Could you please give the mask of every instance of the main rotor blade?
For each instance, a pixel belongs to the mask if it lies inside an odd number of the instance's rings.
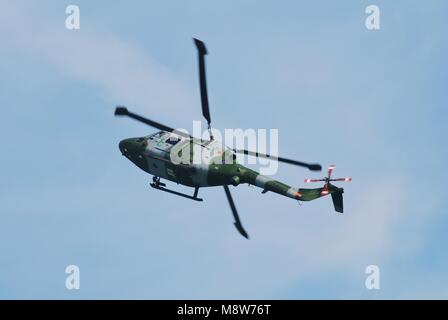
[[[247,239],[249,239],[249,237],[247,233],[244,229],[239,218],[239,216],[232,197],[228,186],[227,185],[223,185],[229,203],[235,220],[234,225],[241,235]]]
[[[272,156],[268,154],[263,154],[256,152],[246,150],[242,149],[234,149],[235,152],[262,158],[270,159],[285,163],[291,164],[299,166],[305,167],[312,171],[321,171],[322,169],[321,165],[319,164],[310,164],[303,162],[285,158],[281,157]]]
[[[209,127],[210,127],[211,119],[210,115],[208,97],[206,81],[205,58],[206,53],[207,55],[207,50],[204,43],[200,40],[193,38],[198,51],[199,73],[200,90],[201,98],[202,112],[204,117],[207,121]]]
[[[163,131],[172,132],[176,134],[187,138],[191,138],[191,136],[183,132],[177,130],[170,127],[149,119],[143,117],[134,113],[130,112],[127,108],[122,106],[118,106],[115,110],[115,115],[118,116],[127,116],[150,126],[158,129]]]

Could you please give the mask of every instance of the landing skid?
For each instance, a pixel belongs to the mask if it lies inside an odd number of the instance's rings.
[[[199,187],[195,187],[194,195],[193,196],[176,191],[169,189],[165,188],[166,184],[160,182],[160,178],[156,177],[153,177],[153,183],[150,184],[151,187],[165,192],[169,193],[186,198],[197,201],[203,201],[203,199],[197,197],[198,193]]]

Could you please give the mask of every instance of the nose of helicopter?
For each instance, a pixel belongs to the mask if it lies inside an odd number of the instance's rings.
[[[124,156],[136,165],[143,170],[147,171],[147,163],[144,154],[146,146],[145,138],[141,137],[139,138],[131,138],[125,139],[119,142],[119,149],[123,156]]]
[[[119,149],[123,155],[127,156],[135,153],[139,153],[141,148],[141,144],[138,140],[142,138],[129,138],[123,140],[119,142]]]
[[[122,154],[125,155],[129,152],[131,144],[131,139],[125,139],[119,142],[119,149]]]

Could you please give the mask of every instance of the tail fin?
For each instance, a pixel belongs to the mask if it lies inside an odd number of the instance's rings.
[[[329,183],[328,192],[323,194],[324,188],[306,189],[300,188],[298,192],[302,195],[298,200],[307,201],[311,201],[325,196],[331,194],[332,199],[335,211],[343,214],[343,196],[344,190],[343,188],[339,188]]]
[[[343,191],[338,191],[334,193],[331,193],[333,203],[335,211],[340,212],[338,213],[343,213]]]

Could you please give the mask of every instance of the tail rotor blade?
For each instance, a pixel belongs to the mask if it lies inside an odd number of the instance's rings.
[[[227,185],[223,185],[224,189],[230,206],[235,220],[234,225],[241,235],[247,239],[249,239],[249,237],[247,233],[244,229],[242,225],[236,208],[232,197],[228,186]]]
[[[318,182],[322,182],[326,180],[324,179],[305,179],[304,181],[305,183]]]
[[[343,181],[348,182],[352,181],[352,178],[351,177],[348,177],[344,178],[340,178],[334,179],[330,179],[330,181]]]
[[[330,165],[328,168],[328,172],[327,176],[329,180],[330,179],[333,171],[335,168],[335,166],[334,165]]]

